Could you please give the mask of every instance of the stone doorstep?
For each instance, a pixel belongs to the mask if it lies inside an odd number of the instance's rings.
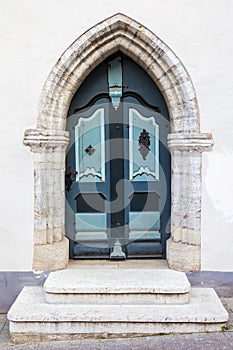
[[[97,293],[140,293],[163,293],[167,294],[188,293],[191,289],[190,284],[184,272],[180,272],[168,269],[154,270],[156,269],[109,269],[105,268],[101,269],[90,269],[86,270],[82,269],[57,271],[50,273],[44,285],[44,291],[48,293],[64,294]]]
[[[94,268],[86,270],[82,269],[57,271],[50,274],[44,285],[45,297],[46,302],[54,304],[130,304],[184,304],[189,302],[189,294],[191,287],[185,273],[181,272],[173,271],[169,269],[144,269],[140,268],[128,269],[111,269],[107,268],[97,269]]]
[[[51,335],[67,336],[69,334],[84,336],[96,335],[105,337],[108,334],[128,335],[133,334],[152,334],[169,333],[204,332],[221,331],[221,327],[225,324],[228,319],[228,315],[216,293],[213,288],[193,288],[190,294],[190,303],[185,305],[104,305],[48,304],[45,302],[43,289],[40,287],[25,287],[7,314],[10,322],[10,329],[11,337],[14,342],[20,341],[23,335],[28,340],[30,336],[41,334],[44,341],[48,340]]]
[[[190,284],[185,274],[165,268],[158,269],[150,268],[135,268],[135,262],[132,269],[106,267],[100,268],[81,268],[52,272],[46,281],[43,287],[25,287],[22,291],[9,311],[8,316],[10,323],[10,335],[12,343],[19,343],[88,338],[119,337],[175,333],[212,332],[220,331],[228,319],[228,315],[213,288],[190,288]]]
[[[166,270],[170,269],[168,266],[167,260],[163,259],[134,259],[118,260],[92,259],[91,260],[87,259],[74,259],[69,261],[67,269],[83,269],[81,268],[88,269],[131,269],[159,269],[157,270],[166,269]]]

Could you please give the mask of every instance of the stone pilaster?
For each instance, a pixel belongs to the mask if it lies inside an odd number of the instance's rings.
[[[67,240],[64,236],[65,212],[64,174],[65,170],[65,153],[69,140],[68,132],[64,131],[44,130],[30,130],[25,131],[24,144],[31,147],[34,159],[34,253],[33,268],[36,270],[56,270],[61,268],[65,268],[68,261],[68,244]]]
[[[172,173],[171,192],[171,237],[168,241],[167,246],[167,259],[170,267],[176,269],[186,271],[200,270],[201,256],[201,234],[200,230],[201,226],[201,173],[202,151],[210,150],[213,145],[212,134],[191,133],[185,134],[172,134],[168,135],[168,146],[171,152],[171,169]]]

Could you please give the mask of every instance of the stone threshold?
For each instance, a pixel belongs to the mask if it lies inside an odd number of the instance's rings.
[[[189,281],[184,273],[167,269],[140,269],[136,268],[126,269],[105,269],[107,268],[97,269],[91,268],[89,269],[78,269],[58,271],[54,272],[49,276],[44,285],[45,299],[47,303],[80,304],[172,304],[184,304],[189,302],[189,294],[191,287]]]

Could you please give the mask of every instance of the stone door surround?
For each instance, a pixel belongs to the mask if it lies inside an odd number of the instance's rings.
[[[171,167],[172,171],[171,190],[171,236],[167,244],[167,259],[170,267],[176,269],[185,271],[200,270],[201,264],[201,179],[202,151],[210,150],[213,144],[212,134],[200,132],[200,115],[196,95],[191,79],[182,63],[169,47],[154,34],[141,24],[122,14],[117,14],[94,26],[78,38],[62,55],[53,68],[44,85],[40,99],[37,123],[36,129],[25,130],[24,144],[31,147],[34,158],[34,247],[33,270],[55,270],[65,268],[69,260],[68,241],[65,237],[64,221],[65,215],[65,192],[64,188],[65,152],[70,138],[66,130],[66,119],[69,106],[73,96],[88,74],[99,64],[110,55],[119,50],[130,57],[146,71],[160,89],[168,106],[171,123],[171,132],[168,136],[168,146],[171,152]]]

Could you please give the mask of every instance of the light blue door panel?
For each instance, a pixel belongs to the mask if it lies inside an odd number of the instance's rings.
[[[155,112],[149,117],[144,117],[140,111],[134,108],[129,108],[129,162],[130,160],[129,168],[130,166],[129,172],[130,180],[137,181],[150,181],[159,180],[159,126],[156,122],[155,117]],[[143,136],[145,133],[145,138],[143,143]],[[140,144],[140,135],[142,139]]]
[[[79,232],[102,231],[106,231],[107,224],[106,221],[106,214],[104,213],[76,213],[75,216],[75,228],[77,233]]]
[[[92,115],[88,117],[79,117],[78,123],[75,127],[75,149],[76,165],[76,169],[78,173],[76,176],[76,180],[80,182],[92,182],[105,181],[105,141],[104,118],[104,108],[98,108]]]
[[[147,233],[149,231],[159,231],[160,229],[160,213],[158,212],[130,212],[129,215],[129,227],[130,231],[139,231],[143,233]]]

